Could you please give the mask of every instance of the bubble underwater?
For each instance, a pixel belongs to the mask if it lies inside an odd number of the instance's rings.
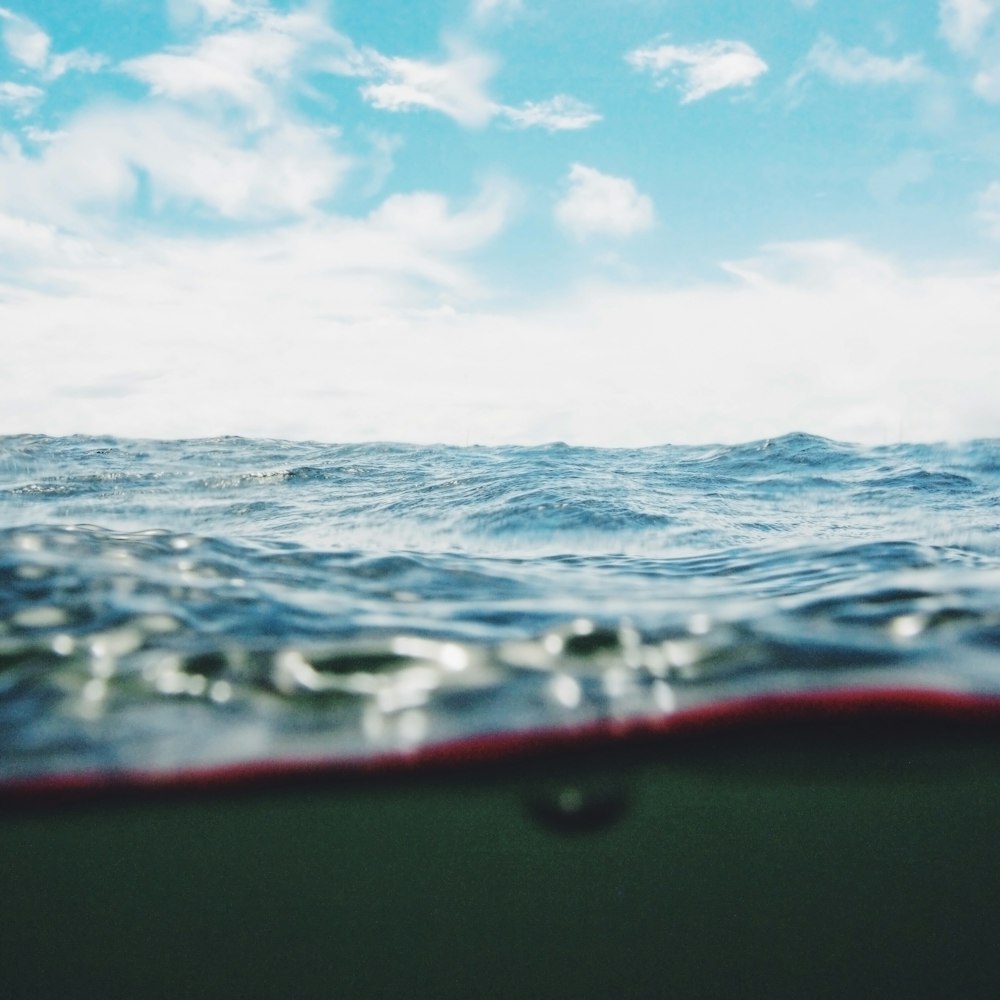
[[[666,446],[631,450],[572,447],[437,447],[397,444],[325,444],[228,438],[168,441],[22,435],[0,439],[0,779],[12,782],[58,775],[162,774],[259,762],[365,762],[478,739],[610,725],[652,725],[707,708],[810,693],[912,691],[990,699],[1000,695],[1000,441],[863,447],[797,434],[738,446]]]

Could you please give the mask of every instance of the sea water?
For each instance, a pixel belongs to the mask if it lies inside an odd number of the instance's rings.
[[[0,437],[0,778],[172,771],[268,761],[365,760],[477,737],[666,718],[699,707],[784,693],[894,689],[1000,696],[1000,441],[863,447],[797,434],[740,445],[609,450],[565,446],[469,448],[384,444],[323,444],[229,438],[177,441],[32,436]]]

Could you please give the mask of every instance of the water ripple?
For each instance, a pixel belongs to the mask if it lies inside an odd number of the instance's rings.
[[[800,434],[733,447],[608,450],[565,447],[466,449],[404,445],[330,445],[237,439],[161,442],[27,436],[0,438],[0,776],[181,767],[296,756],[361,757],[476,735],[653,716],[775,692],[899,686],[1000,695],[1000,443],[862,448]]]

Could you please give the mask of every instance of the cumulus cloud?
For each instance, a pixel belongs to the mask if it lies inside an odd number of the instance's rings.
[[[285,410],[272,429],[288,435],[304,429],[303,416],[326,407],[324,435],[348,436],[378,415],[365,407],[372,396],[390,388],[409,398],[416,389],[397,362],[412,353],[407,337],[417,333],[423,317],[442,315],[480,296],[478,283],[467,267],[467,254],[492,240],[508,219],[509,191],[492,183],[467,205],[456,205],[431,192],[394,195],[365,218],[351,219],[326,214],[279,228],[232,237],[167,238],[138,233],[125,240],[99,233],[90,241],[66,236],[53,226],[14,219],[0,211],[0,327],[11,334],[0,371],[0,434],[22,425],[52,426],[49,407],[61,399],[65,418],[80,433],[109,419],[128,434],[183,432],[192,413],[203,421],[194,435],[212,434],[228,425],[263,434],[270,418]],[[16,283],[3,286],[2,275],[8,262],[15,268]],[[439,355],[429,374],[448,368],[450,358]],[[101,396],[109,382],[119,386],[111,400]],[[376,366],[374,352],[397,346]],[[258,418],[248,400],[256,394]]]
[[[591,167],[577,163],[572,165],[568,175],[566,192],[556,205],[554,212],[557,223],[577,239],[598,236],[626,237],[650,228],[654,222],[655,215],[652,201],[648,196],[640,193],[630,179],[605,174]]]
[[[838,83],[847,85],[884,84],[913,84],[927,79],[931,75],[920,54],[909,54],[896,59],[872,53],[862,47],[843,48],[830,36],[822,35],[809,51],[802,67],[791,79],[790,83],[793,87],[809,75],[819,75]]]
[[[713,93],[729,88],[748,88],[760,76],[767,71],[767,64],[749,45],[742,41],[720,40],[689,46],[670,45],[664,36],[655,42],[628,52],[625,59],[634,69],[651,74],[658,87],[678,83],[683,94],[682,103],[697,101]]]
[[[251,138],[165,105],[125,106],[84,112],[48,141],[38,155],[30,155],[11,138],[0,152],[0,208],[77,231],[90,230],[130,206],[144,177],[155,209],[172,205],[205,210],[222,218],[245,221],[278,219],[305,214],[335,191],[347,167],[347,160],[332,148],[326,136],[309,127],[287,123]]]
[[[941,33],[956,52],[971,53],[977,48],[989,24],[1000,11],[1000,0],[940,0],[939,11]]]
[[[591,106],[573,97],[565,95],[557,95],[551,99],[534,102],[529,101],[519,106],[498,106],[497,113],[518,128],[540,127],[548,131],[578,130],[586,128],[602,120],[602,115]]]
[[[407,243],[429,250],[451,254],[473,250],[492,240],[503,228],[509,216],[513,198],[512,188],[502,182],[494,181],[486,185],[475,200],[459,212],[454,212],[448,199],[439,193],[423,192],[390,195],[369,217],[368,222],[380,231],[387,231],[406,239]]]
[[[76,235],[69,231],[66,208],[57,211],[51,202],[32,204],[28,196],[49,193],[42,184],[69,180],[43,161],[34,191],[15,191],[9,204],[0,204],[0,290],[16,297],[17,285],[3,287],[4,275],[17,274],[17,281],[85,295],[106,294],[133,299],[138,306],[146,294],[155,302],[174,289],[203,287],[206,292],[228,285],[234,292],[266,289],[275,301],[300,295],[315,308],[365,318],[388,315],[394,306],[424,304],[429,289],[446,289],[460,296],[476,294],[477,285],[461,262],[464,255],[490,242],[506,225],[514,198],[510,185],[497,181],[488,182],[468,204],[457,207],[437,192],[419,192],[391,195],[366,217],[348,218],[325,212],[289,219],[280,225],[242,230],[238,236],[208,235],[166,238],[143,226],[122,230],[106,225],[80,226]],[[225,164],[233,190],[225,191],[223,171],[196,177],[167,170],[148,179],[154,196],[197,200],[222,212],[263,213],[296,209],[296,196],[274,165],[261,160],[259,172]],[[128,197],[135,178],[112,157],[105,163],[91,161],[93,174],[80,180],[70,197],[80,215],[99,200]],[[180,118],[171,125],[154,119],[148,133],[136,137],[140,146],[152,135],[191,125]],[[294,137],[275,136],[279,152],[285,154]],[[57,218],[31,218],[32,210],[44,208]],[[164,147],[149,151],[150,161],[164,155]],[[82,151],[76,147],[59,152],[65,156]],[[169,134],[164,141],[169,146],[177,137]],[[0,180],[0,192],[10,189]],[[196,134],[193,143],[207,138]]]
[[[1000,378],[996,332],[1000,290],[995,274],[927,276],[841,241],[774,246],[728,266],[726,280],[680,288],[598,285],[560,290],[549,302],[500,312],[475,271],[474,254],[497,238],[510,218],[513,193],[496,183],[461,205],[432,190],[393,194],[361,218],[337,215],[331,203],[349,166],[336,133],[286,114],[299,73],[325,71],[351,77],[385,111],[432,110],[471,128],[491,123],[554,129],[592,125],[597,112],[565,95],[509,107],[491,96],[494,62],[474,49],[451,49],[441,60],[394,59],[336,37],[315,6],[279,15],[268,4],[225,0],[173,0],[174,17],[192,25],[195,41],[127,64],[156,93],[150,101],[93,105],[28,143],[0,135],[0,322],[5,350],[0,372],[0,432],[101,433],[165,436],[225,433],[352,440],[383,439],[629,445],[771,436],[795,429],[864,441],[1000,435],[994,387]],[[653,203],[632,181],[577,163],[570,170],[554,218],[576,238],[629,236],[655,224]],[[766,67],[747,45],[721,42],[638,61],[659,83],[678,82],[687,100],[751,83]],[[17,35],[24,82],[0,92],[8,107],[30,107],[61,56]],[[980,219],[991,233],[1000,230],[1000,194],[992,184],[979,198]],[[728,47],[732,60],[703,58],[710,45]],[[156,221],[170,209],[171,238]]]
[[[311,69],[361,79],[364,97],[380,108],[399,111],[422,106],[447,114],[464,126],[479,127],[501,116],[517,127],[555,130],[585,127],[600,117],[586,105],[564,95],[514,108],[496,103],[486,90],[495,62],[484,53],[453,47],[444,62],[395,58],[356,46],[329,26],[319,8],[306,6],[280,15],[265,4],[198,1],[187,10],[209,29],[190,44],[127,61],[121,69],[150,86],[153,98],[139,103],[110,102],[88,106],[53,133],[27,128],[28,144],[6,135],[0,148],[0,209],[27,223],[54,225],[65,233],[92,235],[127,221],[135,229],[169,213],[175,227],[180,220],[199,226],[207,217],[247,224],[282,223],[327,211],[353,161],[343,153],[337,128],[303,120],[290,111],[292,96],[308,82],[297,77]],[[44,94],[39,86],[9,82],[0,88],[0,102],[25,118]],[[385,139],[373,152],[375,188],[391,165],[392,140]],[[50,73],[57,59],[82,65],[85,54],[54,55],[36,41],[37,63]],[[14,14],[3,21],[22,35],[28,30]],[[239,109],[243,115],[216,114],[220,101],[226,110]],[[424,221],[431,227],[441,221],[430,212]]]

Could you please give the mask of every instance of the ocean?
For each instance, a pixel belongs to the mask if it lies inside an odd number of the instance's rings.
[[[989,699],[1000,695],[1000,440],[865,447],[796,434],[734,446],[665,446],[630,450],[571,447],[435,447],[401,444],[328,444],[235,438],[165,441],[26,435],[0,438],[0,780],[11,782],[71,776],[109,780],[261,765],[351,765],[526,734],[655,728],[712,708],[831,693],[904,692]]]

